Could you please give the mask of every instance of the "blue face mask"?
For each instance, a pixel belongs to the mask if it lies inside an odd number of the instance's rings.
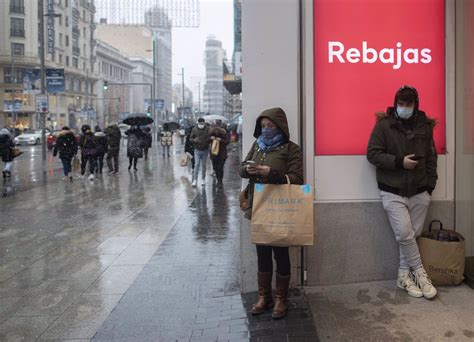
[[[276,128],[263,128],[262,130],[262,134],[263,138],[267,140],[272,139],[280,133],[281,133],[280,129]]]
[[[410,118],[413,114],[414,109],[410,107],[403,107],[397,106],[397,113],[400,118],[406,120]]]

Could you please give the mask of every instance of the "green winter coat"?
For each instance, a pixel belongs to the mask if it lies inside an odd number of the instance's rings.
[[[409,120],[414,120],[414,130],[407,130],[394,115],[394,109],[390,107],[386,113],[378,114],[378,119],[369,140],[367,152],[367,158],[369,162],[376,166],[376,175],[379,189],[397,194],[404,197],[409,197],[425,191],[432,192],[436,185],[437,179],[437,155],[433,138],[434,120],[428,118],[424,112],[418,111],[415,117]],[[423,156],[414,170],[403,169],[403,157],[412,154]]]
[[[269,119],[279,127],[287,138],[288,142],[276,148],[265,153],[260,150],[257,141],[254,142],[248,154],[240,166],[239,173],[241,177],[249,179],[249,185],[246,189],[247,197],[249,201],[250,208],[245,213],[245,217],[251,219],[251,211],[253,200],[254,183],[271,184],[283,184],[287,183],[286,175],[292,184],[303,184],[304,179],[303,172],[303,156],[300,147],[296,144],[290,141],[290,137],[287,119],[284,111],[280,108],[272,108],[261,113],[257,120],[254,135],[255,139],[260,136],[262,131],[261,120],[265,117]],[[259,165],[263,165],[270,166],[271,170],[267,177],[259,176],[252,176],[247,173],[245,162],[249,160],[255,161]]]

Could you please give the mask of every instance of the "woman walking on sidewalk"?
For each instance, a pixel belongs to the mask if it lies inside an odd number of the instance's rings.
[[[89,163],[90,174],[88,179],[92,181],[94,178],[94,174],[95,168],[97,161],[97,149],[96,140],[94,134],[91,129],[90,125],[83,125],[81,129],[82,133],[83,133],[81,137],[80,143],[81,151],[81,178],[84,178],[86,170],[87,163]]]
[[[13,159],[14,159],[13,150],[15,146],[11,135],[8,129],[4,128],[0,130],[0,154],[3,162],[4,162],[3,179],[11,177],[11,170]]]
[[[59,151],[59,157],[63,165],[64,179],[65,180],[69,179],[72,182],[73,178],[71,171],[72,171],[72,160],[77,153],[78,148],[77,144],[76,139],[73,132],[66,126],[64,126],[58,136],[55,147],[54,146],[53,156],[57,156]]]
[[[101,127],[97,126],[95,128],[95,133],[94,135],[96,140],[97,146],[97,163],[96,170],[98,174],[103,174],[104,158],[108,149],[108,143],[106,135],[100,128]]]
[[[213,154],[213,152],[211,149],[211,159],[214,171],[216,175],[218,189],[223,187],[224,166],[228,155],[227,150],[227,146],[230,141],[229,135],[225,129],[216,125],[209,130],[209,133],[212,141],[218,141],[218,150],[217,154]]]
[[[299,146],[291,141],[286,114],[280,107],[264,110],[257,119],[254,134],[256,139],[247,156],[240,166],[240,177],[249,179],[249,185],[246,191],[247,205],[245,209],[245,217],[251,220],[254,187],[255,183],[272,184],[286,184],[288,178],[291,184],[303,184],[303,159],[302,152]],[[259,293],[257,303],[252,306],[252,315],[262,314],[273,304],[272,291],[272,283],[273,267],[272,252],[276,262],[276,281],[275,304],[273,310],[272,317],[276,319],[286,316],[287,312],[287,299],[290,280],[290,267],[289,248],[272,246],[257,245],[258,269],[258,285]]]

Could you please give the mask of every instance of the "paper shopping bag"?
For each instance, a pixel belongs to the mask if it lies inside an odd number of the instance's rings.
[[[255,184],[253,201],[251,227],[251,242],[255,244],[275,246],[312,246],[314,243],[314,216],[312,187],[309,185],[298,185],[286,184],[282,185],[266,184]]]
[[[422,234],[417,240],[418,245],[423,265],[434,285],[457,285],[463,282],[464,278],[465,260],[465,254],[466,242],[463,236],[455,231],[443,229],[443,224],[439,221],[435,220],[430,223],[429,231]],[[432,230],[432,226],[437,221],[440,225],[440,230]]]
[[[214,156],[218,156],[219,154],[219,150],[220,144],[218,140],[213,140],[212,142],[211,151],[211,155]]]
[[[80,162],[79,158],[75,157],[74,158],[72,162],[72,168],[74,172],[79,172],[80,170]]]
[[[186,153],[183,153],[180,158],[180,166],[185,167],[188,165],[189,157]]]

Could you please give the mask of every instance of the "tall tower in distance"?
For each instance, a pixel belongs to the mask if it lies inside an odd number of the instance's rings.
[[[212,114],[223,115],[224,109],[223,69],[223,63],[225,54],[221,41],[217,40],[215,36],[209,36],[206,42],[205,56],[206,82],[204,89],[203,108],[205,113]]]

